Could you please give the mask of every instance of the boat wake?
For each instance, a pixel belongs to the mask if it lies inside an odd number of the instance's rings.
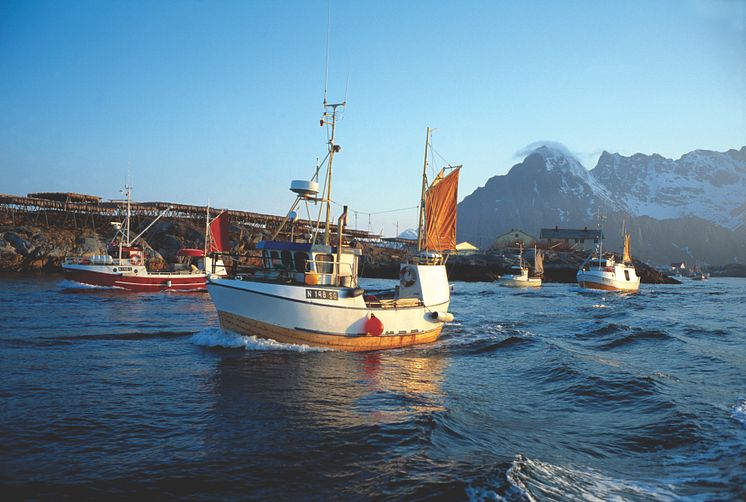
[[[527,500],[531,501],[564,499],[577,500],[624,500],[630,498],[644,500],[672,500],[679,497],[666,487],[620,479],[614,479],[594,469],[554,465],[544,462],[529,459],[519,454],[505,472],[504,479],[498,479],[488,483],[484,486],[469,486],[466,490],[468,498],[473,501],[496,500]]]
[[[123,288],[116,286],[107,286],[95,285],[87,284],[67,279],[60,282],[59,285],[59,289],[76,290],[123,290]]]
[[[207,347],[232,348],[243,348],[247,350],[258,351],[282,351],[305,352],[322,352],[332,350],[304,345],[285,344],[272,340],[259,338],[255,336],[243,336],[230,331],[225,331],[219,328],[206,328],[192,335],[191,340],[195,345]]]

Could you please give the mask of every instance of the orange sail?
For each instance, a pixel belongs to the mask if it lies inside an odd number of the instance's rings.
[[[228,214],[221,212],[210,224],[210,240],[208,252],[226,252],[230,251],[230,247],[229,233],[230,223]]]
[[[624,239],[624,245],[623,262],[626,263],[631,262],[632,260],[630,252],[630,234],[625,234]]]
[[[446,177],[442,177],[442,172],[438,175],[428,190],[425,199],[425,249],[438,251],[455,249],[456,245],[457,196],[458,190],[458,179],[460,168],[457,168]]]

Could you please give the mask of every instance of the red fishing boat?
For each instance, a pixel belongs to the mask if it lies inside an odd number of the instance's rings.
[[[149,292],[168,290],[205,290],[207,275],[212,274],[219,276],[226,275],[226,270],[221,258],[213,260],[209,253],[229,251],[230,247],[228,239],[228,216],[223,212],[211,221],[208,207],[207,211],[205,249],[186,248],[177,251],[182,263],[169,265],[169,270],[152,270],[147,266],[143,247],[137,243],[141,236],[159,219],[169,210],[164,211],[144,230],[133,239],[130,238],[130,222],[131,186],[124,189],[127,196],[127,208],[124,222],[112,224],[118,229],[108,248],[108,254],[102,255],[66,257],[62,265],[65,275],[70,280],[94,286],[115,287],[133,291]]]

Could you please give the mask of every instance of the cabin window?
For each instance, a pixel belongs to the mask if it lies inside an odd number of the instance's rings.
[[[275,268],[280,267],[281,263],[278,251],[274,250],[270,252],[271,262],[271,266]]]
[[[264,250],[262,252],[262,259],[263,267],[266,268],[270,268],[271,266],[271,259],[268,251]]]
[[[334,268],[334,259],[333,255],[329,254],[317,254],[315,258],[316,260],[316,269],[318,273],[325,274],[333,274]]]
[[[295,264],[295,271],[301,273],[305,272],[306,262],[308,258],[307,254],[304,252],[297,252],[294,254]]]
[[[630,277],[629,272],[628,270],[624,270],[624,274],[627,281],[630,281]]]
[[[288,269],[292,269],[293,265],[293,261],[292,254],[289,250],[283,250],[281,254],[281,259],[283,267],[287,268]]]

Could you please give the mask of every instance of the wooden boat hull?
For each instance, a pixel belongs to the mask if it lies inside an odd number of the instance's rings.
[[[218,312],[221,329],[238,333],[242,335],[274,340],[281,343],[301,345],[353,352],[369,351],[400,348],[420,344],[431,343],[437,340],[442,330],[442,325],[427,331],[412,334],[371,336],[366,334],[350,335],[343,335],[327,333],[317,333],[283,327],[261,322],[226,312]]]

